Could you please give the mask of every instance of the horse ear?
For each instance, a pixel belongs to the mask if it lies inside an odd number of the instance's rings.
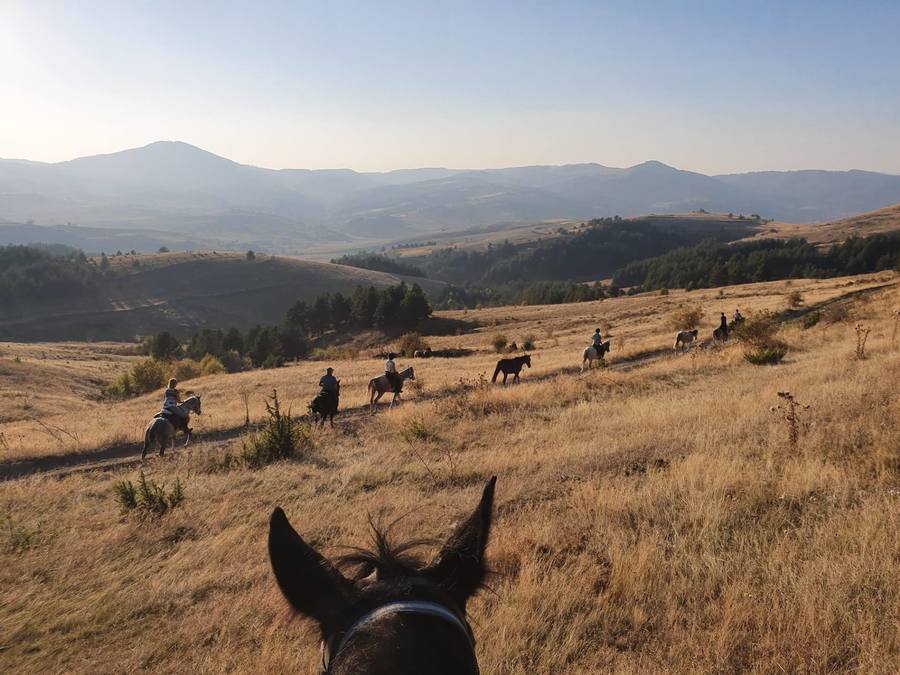
[[[467,601],[483,583],[487,571],[484,558],[492,517],[492,509],[496,479],[495,475],[486,484],[479,504],[473,513],[457,527],[430,565],[422,573],[429,579],[446,590],[464,612]]]
[[[320,624],[323,634],[333,631],[342,613],[355,599],[356,591],[352,583],[344,577],[334,566],[303,540],[290,524],[283,510],[279,507],[273,511],[270,521],[268,548],[273,571],[282,594],[299,613],[314,619]]]

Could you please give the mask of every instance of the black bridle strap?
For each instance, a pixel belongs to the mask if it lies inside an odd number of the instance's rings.
[[[425,601],[407,600],[388,603],[380,606],[368,612],[351,625],[349,629],[341,635],[339,640],[329,639],[322,642],[322,660],[321,673],[327,674],[333,659],[360,628],[373,621],[395,614],[415,614],[433,616],[443,619],[458,628],[465,636],[474,655],[474,642],[471,631],[464,621],[455,613],[445,606],[435,602]]]

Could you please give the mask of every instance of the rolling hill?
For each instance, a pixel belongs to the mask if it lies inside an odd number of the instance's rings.
[[[132,339],[136,335],[168,330],[179,335],[187,335],[203,327],[222,328],[232,326],[246,328],[258,323],[277,323],[283,320],[286,310],[298,299],[309,299],[326,292],[349,292],[358,285],[382,287],[399,283],[401,279],[394,275],[338,265],[280,257],[259,256],[253,261],[236,254],[203,252],[190,254],[179,253],[115,257],[111,259],[113,273],[104,280],[97,293],[74,300],[49,300],[30,303],[26,309],[0,308],[0,340],[71,340]],[[441,283],[412,278],[427,291],[439,288]]]
[[[94,230],[107,229],[120,243],[117,248],[146,250],[149,240],[185,250],[198,242],[202,247],[236,250],[248,247],[297,253],[320,242],[386,241],[499,223],[696,211],[700,210],[755,214],[790,222],[833,220],[900,202],[900,176],[861,171],[790,171],[709,176],[650,161],[627,168],[613,168],[594,163],[481,170],[428,168],[364,174],[350,170],[275,170],[240,164],[182,142],[158,142],[139,148],[52,164],[0,159],[0,244],[21,236],[22,226],[67,226],[68,230],[53,233],[77,239],[80,228],[90,228],[82,238],[89,247],[104,244]]]
[[[838,243],[851,236],[866,236],[900,230],[900,204],[894,204],[887,207],[828,222],[814,224],[774,222],[767,224],[766,229],[755,236],[760,237],[802,237],[815,244],[823,244]]]

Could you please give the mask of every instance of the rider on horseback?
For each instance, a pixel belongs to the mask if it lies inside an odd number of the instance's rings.
[[[334,369],[330,367],[328,367],[325,374],[320,378],[319,385],[323,393],[335,394],[338,389],[338,379],[333,375]]]
[[[592,336],[592,346],[598,351],[598,355],[603,342],[600,329],[598,326]]]
[[[402,389],[402,380],[398,374],[394,361],[395,355],[394,353],[388,353],[385,365],[385,376],[392,388],[392,392],[399,394]]]
[[[325,374],[319,379],[320,394],[331,397],[335,397],[338,395],[339,387],[339,380],[333,375],[334,369],[330,367],[328,367]]]
[[[177,379],[171,378],[165,391],[163,405],[161,411],[161,415],[169,419],[173,426],[186,430],[189,434],[188,423],[188,413],[179,406],[182,402],[177,386]]]

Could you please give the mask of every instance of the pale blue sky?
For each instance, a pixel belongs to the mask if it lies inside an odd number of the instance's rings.
[[[900,173],[900,1],[664,2],[172,2],[0,0],[0,156],[53,161],[142,145],[157,140],[183,140],[241,162],[273,167],[383,169],[418,166],[486,167],[590,161],[621,167],[652,159],[708,173],[774,168],[860,168]]]

